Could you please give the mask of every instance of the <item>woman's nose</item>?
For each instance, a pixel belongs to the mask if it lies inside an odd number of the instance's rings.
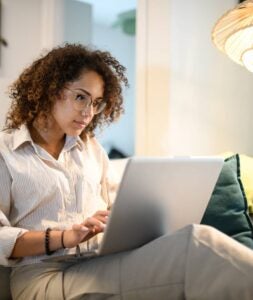
[[[82,117],[83,116],[89,117],[93,116],[93,105],[90,105],[85,108],[86,109],[81,110]]]

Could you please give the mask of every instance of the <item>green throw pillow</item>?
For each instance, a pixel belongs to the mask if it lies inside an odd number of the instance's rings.
[[[238,154],[226,159],[213,192],[210,200],[201,222],[203,224],[209,225],[214,227],[252,249],[253,249],[253,227],[248,213],[246,197],[240,177],[240,159]]]

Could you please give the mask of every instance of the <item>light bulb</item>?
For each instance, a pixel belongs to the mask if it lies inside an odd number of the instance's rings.
[[[248,26],[248,27],[240,29],[229,36],[226,41],[224,47],[224,49],[227,54],[231,59],[240,64],[243,64],[242,59],[242,53],[246,50],[252,48],[253,34],[253,26]]]
[[[241,59],[245,67],[251,72],[253,72],[253,48],[250,48],[243,52],[242,57],[241,55]]]

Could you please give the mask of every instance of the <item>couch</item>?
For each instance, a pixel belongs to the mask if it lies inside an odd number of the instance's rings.
[[[9,284],[10,268],[6,267],[0,266],[0,300],[11,300],[11,297]],[[120,180],[122,176],[127,160],[128,159],[117,159],[111,161],[112,167],[112,173],[110,174],[112,182],[115,182],[116,185]],[[249,177],[251,174],[253,170],[253,160],[250,161],[248,160],[245,161],[245,157],[242,157],[240,162],[245,164],[245,167],[247,164],[247,174],[242,174],[244,178]],[[246,189],[246,194],[248,194],[252,199],[253,192],[252,194],[251,183],[249,188],[245,180],[244,182],[246,186],[245,191]],[[111,196],[114,197],[115,195],[116,190],[115,189],[111,191]],[[248,206],[251,210],[252,213],[252,201],[251,203],[250,201]],[[250,170],[249,168],[250,162],[252,167]],[[252,216],[251,214],[251,219],[253,220]]]

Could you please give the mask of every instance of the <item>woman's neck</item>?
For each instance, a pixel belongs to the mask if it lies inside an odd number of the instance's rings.
[[[56,159],[58,159],[59,156],[64,146],[65,142],[65,134],[59,134],[51,128],[43,128],[39,127],[35,122],[29,127],[30,134],[33,141],[48,152],[48,153]]]

